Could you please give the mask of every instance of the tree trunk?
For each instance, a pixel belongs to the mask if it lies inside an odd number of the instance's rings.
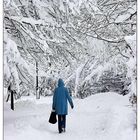
[[[40,99],[40,95],[38,85],[38,62],[36,60],[36,99]]]
[[[6,100],[6,102],[8,102],[10,95],[9,93]]]
[[[14,110],[14,95],[12,90],[11,93],[11,109]]]

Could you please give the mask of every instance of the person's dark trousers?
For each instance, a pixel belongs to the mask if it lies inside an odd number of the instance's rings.
[[[58,129],[60,134],[63,130],[63,127],[65,131],[66,125],[66,115],[58,115]]]

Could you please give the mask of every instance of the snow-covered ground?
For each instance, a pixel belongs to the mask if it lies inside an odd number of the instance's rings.
[[[10,104],[5,102],[4,107],[4,140],[63,140],[104,140],[136,140],[136,132],[134,129],[135,118],[135,114],[128,102],[128,98],[126,96],[122,96],[115,93],[103,93],[99,94],[93,95],[85,99],[74,99],[74,103],[75,107],[73,110],[69,107],[69,114],[67,117],[67,124],[66,133],[59,134],[57,128],[57,124],[51,125],[53,124],[48,123],[49,116],[51,111],[52,97],[43,97],[39,100],[35,100],[35,97],[22,98],[15,103],[15,111],[10,110]]]

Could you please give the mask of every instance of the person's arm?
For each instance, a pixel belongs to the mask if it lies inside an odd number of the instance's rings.
[[[71,106],[72,109],[74,107],[72,99],[69,94],[67,88],[66,89],[66,96]]]

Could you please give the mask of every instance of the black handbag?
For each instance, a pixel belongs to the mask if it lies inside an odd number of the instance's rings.
[[[50,115],[49,122],[50,123],[55,124],[57,122],[56,113],[55,111],[52,111]]]

